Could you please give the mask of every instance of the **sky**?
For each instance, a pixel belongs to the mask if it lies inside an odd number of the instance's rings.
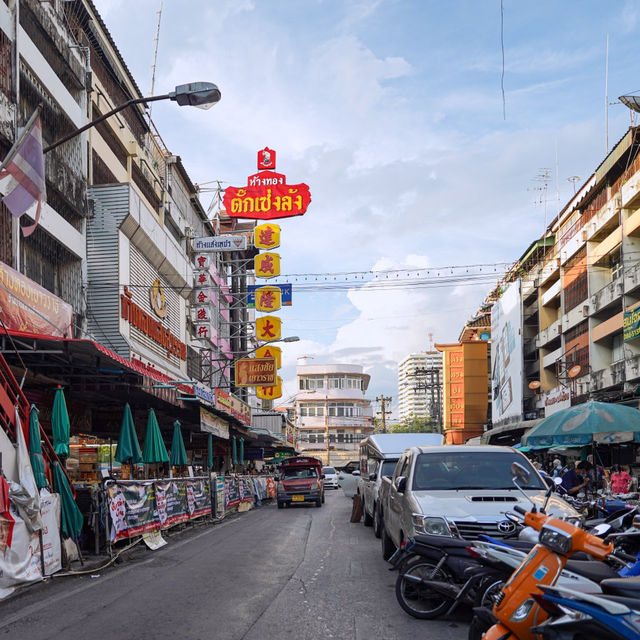
[[[531,2],[498,0],[199,0],[93,0],[142,92],[150,96],[159,7],[161,11],[154,94],[169,92],[176,85],[199,80],[216,82],[223,94],[220,103],[208,111],[179,107],[170,101],[153,103],[152,117],[168,150],[180,156],[193,182],[202,185],[201,200],[207,208],[215,195],[206,189],[212,181],[241,187],[256,170],[256,151],[267,146],[277,151],[277,169],[292,183],[308,183],[313,201],[304,216],[280,221],[282,281],[293,283],[293,306],[282,309],[283,336],[299,336],[301,341],[283,345],[284,401],[295,394],[295,365],[305,355],[309,364],[340,363],[361,364],[372,377],[367,397],[397,396],[397,363],[410,353],[429,349],[432,343],[453,343],[506,265],[519,258],[598,165],[631,123],[629,111],[616,97],[640,90],[640,78],[636,78],[640,1],[542,0]],[[538,176],[548,168],[547,186]]]

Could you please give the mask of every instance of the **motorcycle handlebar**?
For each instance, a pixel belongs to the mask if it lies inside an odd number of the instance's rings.
[[[527,510],[519,505],[514,505],[513,508],[514,511],[524,516],[527,512]]]
[[[626,562],[633,563],[637,562],[638,558],[637,557],[630,554],[628,554],[619,550],[615,550],[611,555],[612,555]]]

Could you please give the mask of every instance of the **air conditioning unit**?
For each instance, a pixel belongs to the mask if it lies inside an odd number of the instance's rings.
[[[589,305],[587,304],[582,306],[582,314],[584,318],[587,318],[589,315]]]
[[[588,238],[588,231],[587,229],[583,229],[581,233],[581,240],[584,242],[586,242]]]

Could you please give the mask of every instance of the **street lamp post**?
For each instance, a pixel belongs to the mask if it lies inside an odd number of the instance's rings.
[[[163,95],[132,99],[116,107],[107,113],[79,128],[42,150],[45,154],[124,109],[137,104],[169,99],[176,102],[181,106],[189,105],[204,109],[210,108],[221,99],[221,92],[215,84],[207,82],[196,82],[177,86],[174,91]]]

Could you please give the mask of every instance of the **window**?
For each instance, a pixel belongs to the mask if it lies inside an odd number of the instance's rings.
[[[299,380],[299,386],[300,390],[307,390],[324,389],[324,378],[320,376],[315,376],[313,377],[301,377]]]
[[[624,359],[624,346],[623,335],[624,334],[620,333],[613,336],[612,361],[614,363]]]
[[[622,275],[622,263],[619,249],[610,256],[610,260],[611,280],[615,280]]]
[[[328,381],[328,385],[330,389],[340,389],[344,388],[344,378],[340,377],[329,376]]]
[[[303,417],[324,417],[324,404],[300,404],[300,415]]]

